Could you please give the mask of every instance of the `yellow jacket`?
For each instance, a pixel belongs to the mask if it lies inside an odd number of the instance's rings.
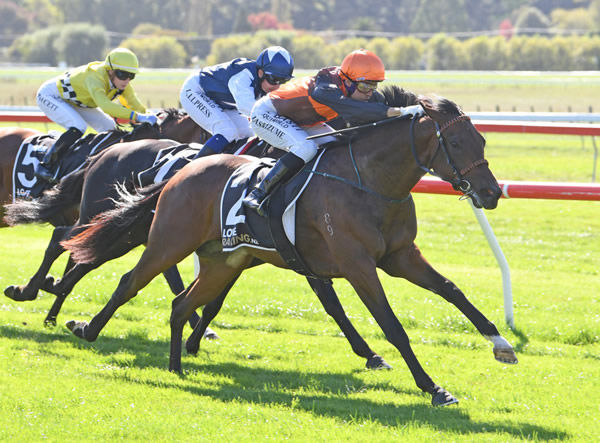
[[[108,69],[103,62],[93,62],[86,65],[78,67],[66,72],[57,79],[57,88],[62,98],[74,106],[94,108],[98,107],[107,114],[115,118],[135,120],[137,113],[145,113],[146,109],[139,100],[130,84],[122,91],[118,90],[111,82],[108,75]],[[117,96],[120,104],[112,102]]]

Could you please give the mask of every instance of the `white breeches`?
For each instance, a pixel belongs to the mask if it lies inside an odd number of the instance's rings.
[[[250,137],[254,135],[252,131],[247,117],[243,116],[235,109],[224,109],[204,93],[199,83],[199,73],[189,76],[184,83],[180,92],[180,101],[183,108],[198,125],[210,133],[211,135],[220,134],[230,142],[244,138]]]
[[[329,125],[322,123],[308,127],[301,127],[288,118],[278,115],[269,97],[265,96],[256,102],[252,110],[251,117],[251,122],[252,128],[258,137],[264,140],[273,146],[280,149],[291,152],[302,159],[306,162],[310,161],[315,155],[318,149],[318,145],[335,140],[333,136],[322,137],[315,140],[306,140],[306,137],[333,131]]]
[[[89,125],[98,132],[108,131],[116,128],[116,124],[113,118],[98,108],[83,108],[72,105],[66,101],[60,96],[56,83],[56,78],[44,82],[39,89],[36,96],[37,104],[49,119],[67,129],[73,126],[83,133],[85,133]]]

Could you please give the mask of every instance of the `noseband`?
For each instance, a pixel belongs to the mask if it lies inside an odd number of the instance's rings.
[[[489,164],[484,158],[477,160],[459,171],[453,162],[445,143],[443,132],[451,126],[460,121],[470,121],[470,117],[464,114],[456,117],[440,126],[435,120],[431,119],[435,127],[438,144],[435,152],[430,161],[428,166],[423,165],[418,158],[414,138],[414,123],[418,120],[418,116],[414,116],[410,125],[410,139],[413,156],[418,166],[427,173],[451,183],[454,189],[460,191],[467,196],[471,195],[473,192],[471,184],[464,176],[477,167],[483,165]],[[432,164],[440,150],[444,153],[447,162],[453,171],[454,177],[447,179],[436,173],[431,167]]]

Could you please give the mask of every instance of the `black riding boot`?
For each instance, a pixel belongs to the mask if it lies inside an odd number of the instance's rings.
[[[71,127],[59,137],[51,148],[47,151],[42,160],[37,167],[34,173],[37,178],[50,182],[54,181],[54,172],[52,168],[53,165],[65,150],[76,142],[83,134],[81,131],[74,127]]]
[[[256,210],[258,214],[264,217],[267,215],[265,210],[262,206],[263,202],[277,184],[284,179],[286,180],[294,176],[305,164],[301,158],[290,152],[288,152],[277,161],[273,167],[262,180],[246,197],[243,201],[244,206],[250,209]]]

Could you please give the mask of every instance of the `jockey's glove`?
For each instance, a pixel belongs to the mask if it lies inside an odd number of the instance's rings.
[[[420,105],[410,105],[412,106],[403,107],[401,108],[400,115],[405,116],[409,115],[414,116],[423,116],[425,113],[423,107]]]
[[[152,125],[154,125],[157,123],[157,119],[156,115],[148,113],[149,114],[138,114],[136,118],[136,121],[140,123],[148,123]]]

